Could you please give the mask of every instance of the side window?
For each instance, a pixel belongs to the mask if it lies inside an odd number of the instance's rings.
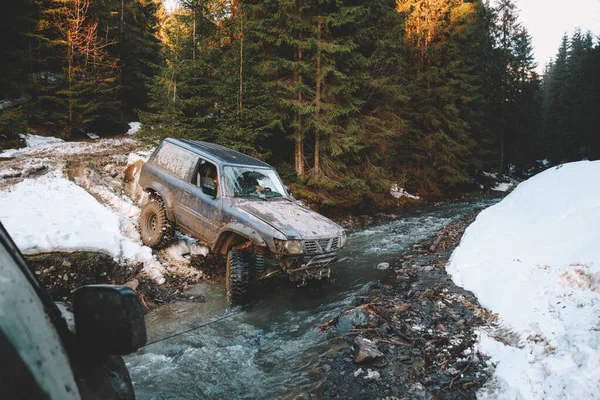
[[[183,180],[190,182],[194,168],[195,168],[199,157],[194,153],[179,147],[170,143],[164,142],[153,160],[161,167]]]
[[[205,184],[211,185],[216,187],[218,184],[217,166],[212,163],[204,159],[200,158],[192,180],[192,183],[200,187]]]

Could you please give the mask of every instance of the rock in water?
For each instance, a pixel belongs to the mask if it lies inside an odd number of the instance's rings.
[[[380,358],[384,357],[383,353],[379,351],[374,341],[372,341],[361,336],[358,336],[354,341],[355,348],[354,359],[355,363],[361,363],[371,361]]]
[[[349,332],[353,327],[357,327],[364,326],[368,325],[370,320],[368,315],[364,308],[357,308],[341,316],[336,324],[337,331],[344,333]]]
[[[385,270],[389,268],[390,266],[390,264],[386,262],[384,262],[379,264],[378,264],[376,268],[379,270]]]

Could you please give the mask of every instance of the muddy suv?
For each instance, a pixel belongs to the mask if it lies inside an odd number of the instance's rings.
[[[338,261],[338,251],[346,244],[346,234],[340,226],[309,209],[293,198],[274,169],[266,163],[236,151],[215,144],[191,140],[167,138],[159,145],[141,171],[139,184],[150,196],[140,215],[139,228],[143,243],[151,247],[161,247],[171,240],[175,228],[198,239],[214,252],[226,255],[227,263],[226,283],[228,300],[233,304],[245,303],[249,283],[252,279],[262,280],[284,272],[292,280],[305,284],[309,279],[329,279],[331,269]]]

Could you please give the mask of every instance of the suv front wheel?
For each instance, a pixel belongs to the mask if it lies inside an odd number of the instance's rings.
[[[168,219],[166,213],[165,206],[161,198],[155,195],[153,195],[141,211],[139,219],[139,229],[142,242],[146,245],[153,248],[158,248],[170,242],[173,236],[174,231],[172,223]]]
[[[249,259],[251,258],[249,252],[242,250],[237,250],[233,249],[228,252],[227,257],[226,284],[226,291],[228,300],[231,305],[238,305],[246,303],[247,299],[249,284]]]

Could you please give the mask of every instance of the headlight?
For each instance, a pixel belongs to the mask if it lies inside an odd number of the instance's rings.
[[[302,254],[303,252],[302,242],[299,240],[282,240],[274,239],[275,246],[278,253],[298,254]]]
[[[345,230],[342,234],[342,236],[340,238],[340,248],[344,247],[346,245],[347,241],[347,236]]]

